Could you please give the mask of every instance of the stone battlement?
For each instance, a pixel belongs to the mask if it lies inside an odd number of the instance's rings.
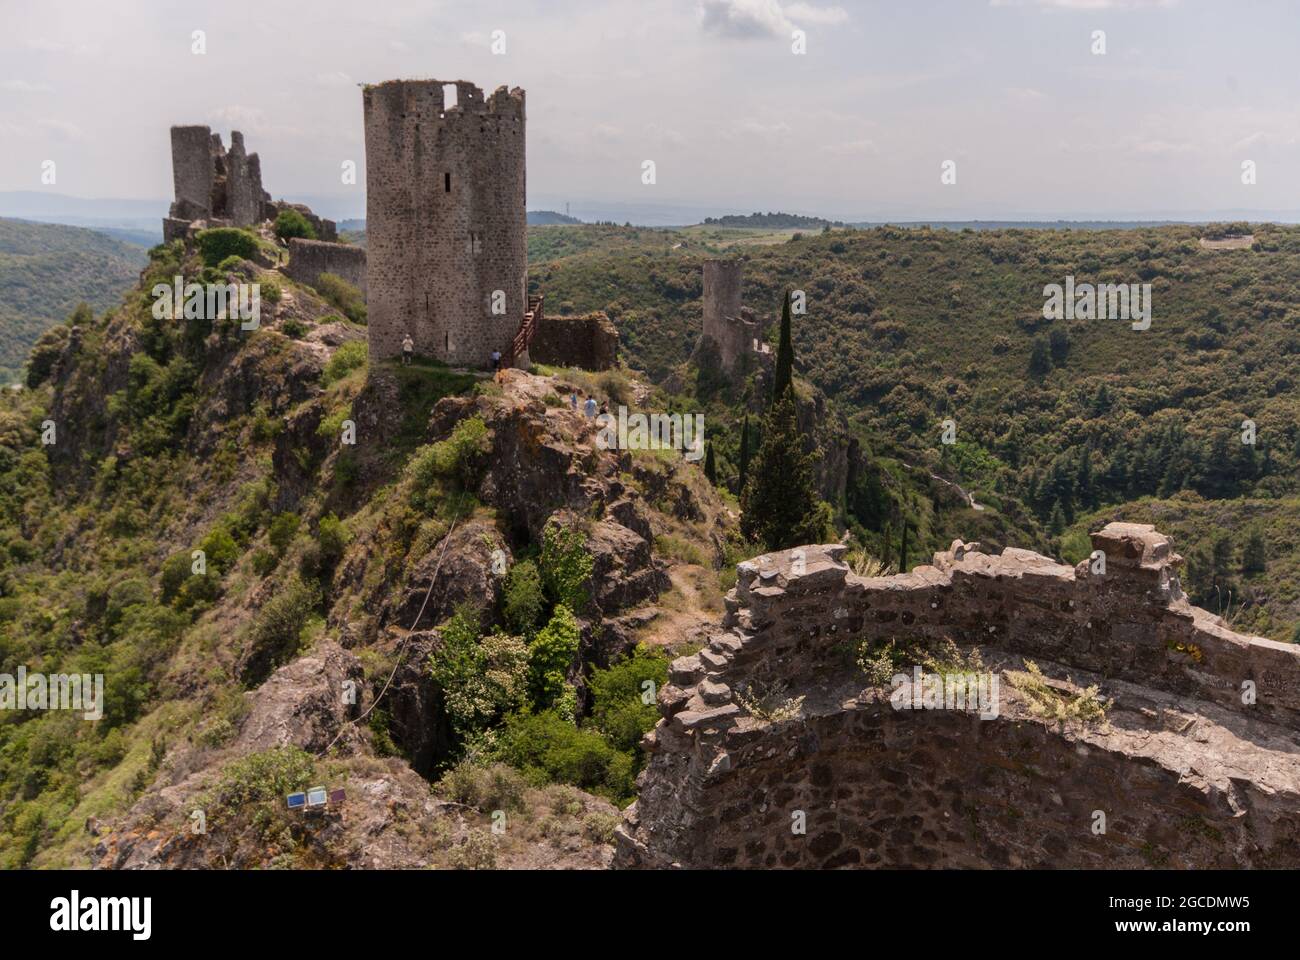
[[[435,109],[439,115],[438,120],[459,115],[477,115],[488,114],[523,121],[525,93],[521,88],[508,88],[504,85],[498,87],[490,97],[485,98],[482,88],[469,81],[458,80],[452,81],[432,79],[410,80],[395,79],[365,86],[362,94],[367,98],[395,98],[406,101],[413,92],[417,92],[422,106]],[[446,90],[449,86],[456,88],[456,104],[446,107]],[[426,119],[433,119],[431,109]]]
[[[800,866],[883,865],[1152,866],[1143,849],[1194,867],[1300,864],[1300,757],[1294,749],[1300,722],[1300,647],[1233,633],[1218,618],[1189,604],[1177,583],[1178,558],[1168,539],[1147,525],[1113,524],[1093,535],[1094,557],[1073,567],[1012,547],[993,557],[960,540],[911,573],[865,580],[848,571],[842,545],[811,546],[764,555],[741,564],[721,628],[698,654],[675,660],[659,697],[662,719],[645,740],[652,757],[620,833],[618,863],[627,866]],[[981,652],[991,671],[1003,678],[1001,714],[993,720],[954,710],[897,711],[853,661],[859,642],[950,640]],[[1101,726],[1056,724],[1036,715],[1013,681],[1029,659],[1039,664],[1049,684],[1068,691],[1096,683],[1115,706]],[[776,690],[799,703],[795,716],[775,721],[754,715],[745,691]],[[1094,810],[1110,811],[1112,831],[1098,836],[1087,823]],[[807,835],[791,834],[789,822],[795,808],[808,814]]]

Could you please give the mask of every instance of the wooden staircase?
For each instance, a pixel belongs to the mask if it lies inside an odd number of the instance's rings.
[[[519,357],[526,353],[532,341],[542,317],[543,299],[542,295],[529,295],[527,299],[527,308],[519,329],[513,338],[507,366],[514,367]]]

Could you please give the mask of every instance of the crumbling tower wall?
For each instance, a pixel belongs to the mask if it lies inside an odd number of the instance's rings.
[[[500,87],[488,98],[472,82],[392,81],[366,87],[363,93],[367,170],[367,265],[369,345],[372,358],[399,355],[404,334],[410,333],[417,352],[454,365],[487,366],[495,349],[508,358],[526,309],[525,119],[523,90]],[[446,105],[443,88],[455,86],[456,105]]]
[[[317,217],[305,206],[280,202],[272,203],[270,195],[263,189],[259,155],[246,153],[242,132],[232,131],[229,152],[223,145],[220,135],[201,125],[172,126],[170,130],[175,198],[163,223],[164,241],[186,237],[195,222],[207,227],[226,226],[249,227],[274,218],[280,210],[289,207],[299,210],[312,224],[319,239],[328,241],[337,238],[334,222]]]
[[[242,133],[232,130],[230,148],[226,155],[226,197],[228,217],[235,226],[247,226],[260,222],[265,194],[262,188],[259,157],[255,154],[248,155],[245,151]]]
[[[707,259],[703,263],[703,320],[701,346],[707,353],[716,353],[717,361],[728,375],[747,373],[753,363],[770,363],[771,356],[764,342],[766,331],[764,322],[742,304],[743,264],[740,260]],[[710,362],[711,356],[698,356],[697,362]]]
[[[170,131],[175,199],[171,211],[172,218],[187,220],[206,219],[212,215],[212,195],[214,183],[214,169],[211,144],[212,135],[209,127],[205,126],[172,126]]]

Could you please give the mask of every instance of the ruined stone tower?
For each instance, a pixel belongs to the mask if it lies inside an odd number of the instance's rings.
[[[270,197],[262,188],[259,155],[246,153],[242,133],[232,130],[230,150],[226,152],[219,134],[213,134],[208,126],[187,125],[170,128],[175,196],[169,217],[180,220],[224,220],[235,226],[249,226],[264,220]]]
[[[743,263],[738,260],[707,259],[703,263],[703,322],[701,345],[714,349],[723,370],[729,374],[745,371],[751,356],[766,349],[762,341],[766,334],[765,324],[742,304]]]
[[[417,352],[457,366],[487,366],[494,349],[507,359],[526,312],[525,114],[523,89],[500,87],[486,100],[481,89],[468,82],[394,80],[363,89],[367,173],[368,319],[371,358],[399,355],[404,335],[409,331]],[[454,89],[455,105],[444,98]]]

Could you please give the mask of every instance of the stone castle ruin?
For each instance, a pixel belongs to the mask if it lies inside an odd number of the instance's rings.
[[[524,90],[500,87],[488,98],[474,83],[430,80],[395,80],[363,88],[367,178],[367,247],[369,342],[372,359],[399,356],[403,339],[409,332],[416,352],[455,366],[488,366],[493,351],[522,366],[528,362],[527,349],[541,311],[540,298],[527,299]]]
[[[774,358],[766,341],[769,323],[766,317],[760,317],[742,304],[743,262],[738,260],[706,259],[703,263],[703,324],[701,341],[696,353],[715,353],[723,369],[729,376],[742,375],[749,370],[772,362]]]
[[[927,565],[893,577],[858,578],[841,562],[844,546],[812,546],[765,555],[741,564],[721,628],[698,654],[675,660],[658,700],[662,718],[643,742],[651,757],[618,834],[616,865],[626,867],[841,867],[1296,868],[1300,859],[1300,647],[1236,633],[1182,596],[1170,542],[1149,526],[1113,523],[1093,536],[1097,559],[1071,567],[1019,548],[992,556],[959,541]],[[864,641],[873,649],[946,639],[981,652],[981,670],[1000,681],[996,718],[961,709],[894,709],[889,686],[875,687],[855,659]],[[1109,701],[1101,719],[1077,707]]]
[[[250,227],[275,218],[282,209],[295,208],[311,222],[319,239],[330,241],[337,239],[335,223],[315,216],[306,206],[272,200],[262,185],[259,154],[246,152],[242,133],[232,130],[230,150],[226,150],[220,137],[207,126],[179,125],[170,128],[175,198],[163,223],[164,242],[183,238],[194,228],[227,226]]]

